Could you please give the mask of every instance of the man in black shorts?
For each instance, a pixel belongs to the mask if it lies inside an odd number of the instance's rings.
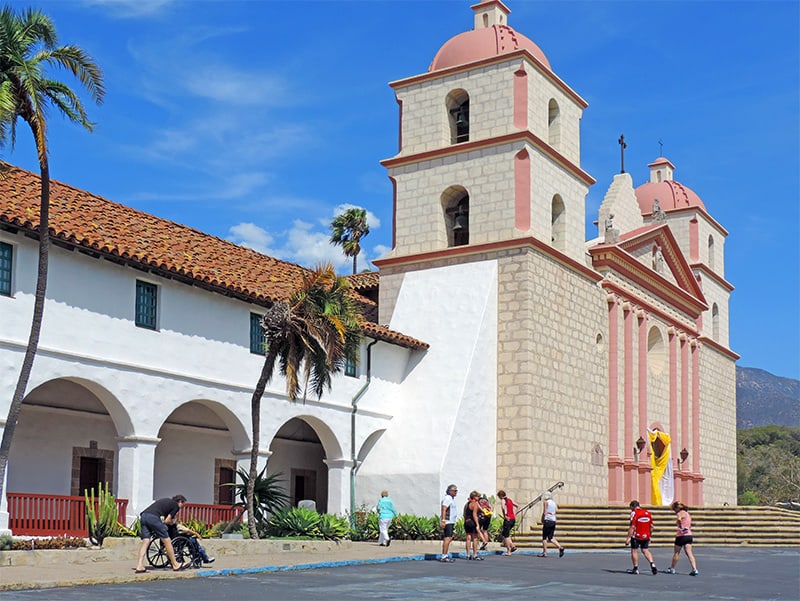
[[[146,572],[144,560],[151,539],[154,535],[161,540],[174,571],[178,571],[188,567],[188,563],[178,564],[175,558],[174,551],[168,531],[168,526],[177,524],[176,515],[187,500],[183,495],[177,495],[171,498],[163,498],[155,501],[140,514],[141,535],[142,543],[139,550],[137,566],[135,570],[137,574]]]

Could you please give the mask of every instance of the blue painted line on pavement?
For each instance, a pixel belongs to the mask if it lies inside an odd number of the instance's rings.
[[[436,561],[440,555],[435,553],[417,555],[364,559],[321,562],[292,565],[255,567],[249,568],[234,568],[214,570],[201,570],[195,573],[197,577],[208,577],[278,572],[342,567],[371,564],[382,564],[409,561]],[[531,556],[539,554],[539,550],[517,550],[513,556]],[[480,556],[502,555],[501,551],[481,552]],[[460,560],[466,560],[465,554],[458,552],[450,555]],[[580,553],[593,552],[595,550],[581,550]],[[567,554],[577,553],[577,551],[568,551]],[[607,553],[609,550],[601,550]]]

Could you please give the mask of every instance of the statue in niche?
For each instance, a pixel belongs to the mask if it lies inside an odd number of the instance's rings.
[[[613,224],[614,214],[609,214],[605,221],[605,231],[612,231],[613,229]]]
[[[653,253],[652,264],[653,269],[658,273],[663,274],[665,270],[665,260],[661,248],[657,245]]]

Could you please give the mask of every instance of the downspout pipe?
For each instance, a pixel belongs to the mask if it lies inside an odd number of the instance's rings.
[[[367,362],[366,381],[351,399],[351,459],[350,482],[350,516],[351,526],[355,526],[355,478],[358,468],[356,442],[356,419],[358,402],[365,393],[369,386],[371,381],[371,354],[372,348],[378,341],[376,338],[371,343],[367,345]]]

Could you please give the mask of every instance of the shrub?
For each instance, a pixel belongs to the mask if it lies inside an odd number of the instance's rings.
[[[740,495],[739,504],[744,506],[751,505],[760,505],[761,502],[758,496],[755,492],[748,490]]]
[[[236,522],[232,524],[228,521],[221,521],[208,528],[208,537],[213,538],[217,538],[221,537],[223,533],[229,533],[242,534],[245,538],[249,538],[249,530],[246,522]]]
[[[432,517],[417,517],[415,525],[417,540],[431,540],[440,538],[440,519],[434,516]]]
[[[208,525],[201,521],[195,518],[190,518],[190,519],[182,523],[188,528],[196,532],[203,538],[207,538],[211,529],[210,529]]]
[[[349,524],[346,518],[341,517],[329,514],[322,514],[318,524],[318,529],[321,536],[327,540],[340,540],[347,537],[350,529]]]
[[[2,535],[0,538],[0,551],[11,550],[12,548],[13,540],[10,535]]]
[[[61,549],[82,548],[86,546],[85,539],[77,537],[60,536],[56,537],[29,539],[14,539],[12,543],[12,550],[26,550],[49,549]]]
[[[289,509],[280,511],[273,515],[268,524],[267,533],[277,536],[299,536],[303,537],[316,538],[321,536],[318,526],[320,522],[320,515],[314,511],[304,508],[291,508]]]

